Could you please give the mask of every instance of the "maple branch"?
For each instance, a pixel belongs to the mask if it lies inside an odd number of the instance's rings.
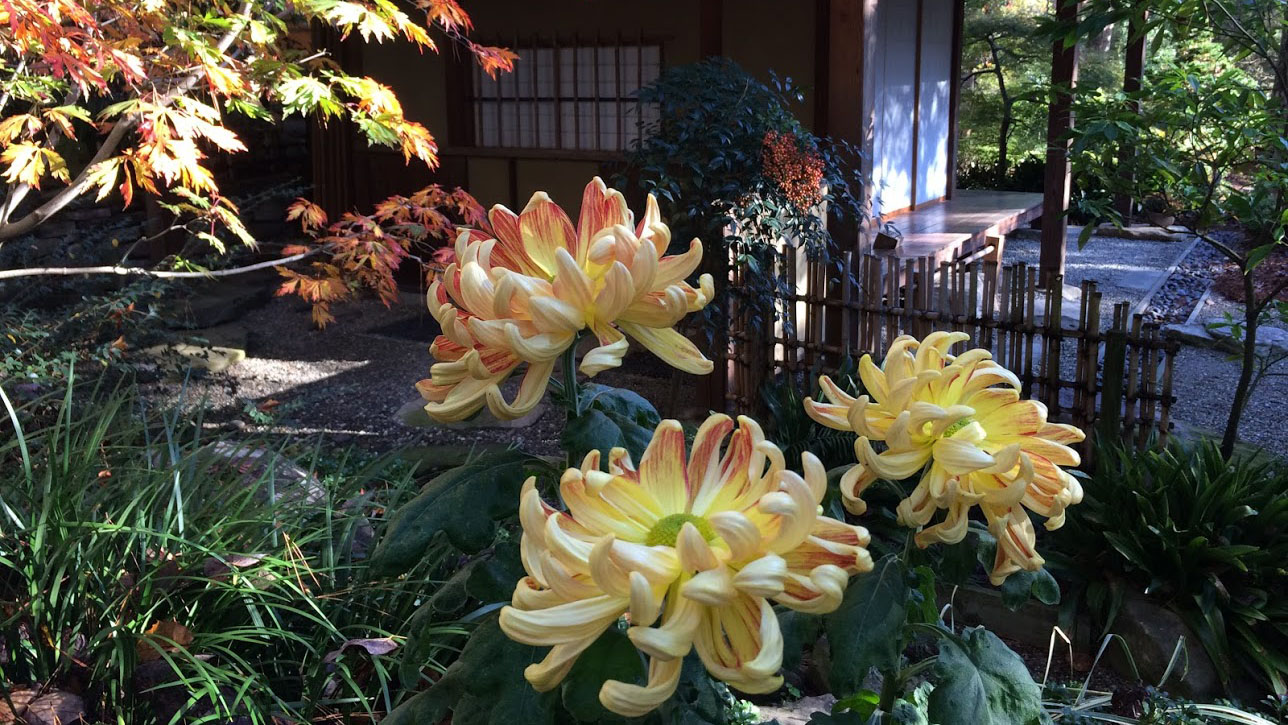
[[[13,81],[25,72],[28,60],[25,56],[15,68],[14,73],[10,80]],[[7,90],[0,98],[0,112],[8,105],[11,98],[11,93]]]
[[[92,172],[95,166],[105,160],[116,150],[127,134],[139,121],[142,115],[136,113],[116,123],[90,161],[70,184],[62,189],[49,200],[20,219],[10,222],[7,217],[16,203],[10,204],[7,199],[0,220],[0,242],[25,234],[61,210],[84,193],[89,187]],[[164,96],[164,104],[194,87],[201,77],[199,72],[194,72]],[[242,23],[231,28],[220,38],[215,47],[222,56],[247,24]],[[237,15],[247,19],[252,3],[248,0],[238,10]],[[20,200],[28,191],[16,188],[15,192],[21,191]]]
[[[299,261],[311,257],[324,251],[323,246],[308,251],[273,260],[269,260],[245,266],[227,269],[197,272],[161,271],[115,265],[84,267],[44,267],[4,270],[0,270],[0,280],[32,276],[68,276],[109,274],[121,276],[131,276],[164,279],[198,279],[228,277],[281,266]]]

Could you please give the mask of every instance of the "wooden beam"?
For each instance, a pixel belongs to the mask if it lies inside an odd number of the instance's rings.
[[[1145,11],[1133,15],[1129,22],[1128,39],[1124,68],[1123,92],[1128,94],[1137,93],[1141,90],[1146,54]],[[1134,199],[1129,193],[1118,194],[1115,200],[1115,206],[1125,223],[1131,219]],[[1124,148],[1120,152],[1120,165],[1125,168],[1134,153],[1134,149]],[[1140,102],[1133,99],[1130,104],[1134,113],[1140,114]],[[1130,173],[1120,172],[1128,183],[1132,181]]]
[[[949,176],[946,194],[947,198],[952,198],[956,192],[957,183],[958,127],[958,113],[960,100],[961,78],[961,68],[964,43],[965,0],[955,0],[953,9],[952,54],[950,83],[949,126],[948,146],[947,151]]]
[[[1049,109],[1040,256],[1039,265],[1043,281],[1064,273],[1067,230],[1068,222],[1066,214],[1070,198],[1071,182],[1069,134],[1073,127],[1072,98],[1078,75],[1077,46],[1065,47],[1063,37],[1058,37],[1053,44],[1052,77],[1052,92]],[[1069,28],[1077,23],[1079,0],[1058,0],[1057,21]]]
[[[814,133],[819,136],[830,136],[830,129],[828,125],[828,111],[830,99],[830,87],[831,35],[829,30],[831,7],[831,0],[815,0],[814,59]]]
[[[724,11],[723,0],[702,0],[699,7],[699,57],[704,59],[710,57],[723,55],[723,17]]]
[[[917,208],[918,202],[920,135],[920,121],[922,78],[922,62],[924,19],[924,0],[916,0],[915,41],[914,66],[914,95],[912,121],[912,135],[910,187],[910,204],[913,209]]]

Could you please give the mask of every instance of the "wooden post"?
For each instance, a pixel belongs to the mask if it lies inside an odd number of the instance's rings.
[[[1129,43],[1126,51],[1123,90],[1128,95],[1140,92],[1142,85],[1142,80],[1146,56],[1145,12],[1132,15],[1129,24]],[[1125,224],[1131,220],[1134,200],[1130,194],[1122,193],[1115,197],[1115,206]],[[1134,149],[1124,148],[1120,152],[1120,165],[1125,168],[1134,154]],[[1140,102],[1133,99],[1130,104],[1134,113],[1140,114]],[[1120,171],[1120,175],[1130,184],[1133,178],[1129,172]]]
[[[1077,79],[1077,46],[1065,48],[1063,36],[1053,41],[1052,92],[1049,109],[1040,260],[1040,269],[1044,280],[1051,276],[1064,275],[1066,237],[1068,224],[1066,214],[1070,198],[1071,177],[1069,157],[1070,141],[1068,136],[1073,126],[1072,95]],[[1058,0],[1057,19],[1064,26],[1073,27],[1077,21],[1079,0]]]
[[[723,55],[723,15],[724,9],[722,0],[702,0],[699,6],[699,54],[701,59]]]
[[[954,0],[952,63],[949,110],[948,160],[949,180],[946,196],[952,199],[957,189],[958,125],[958,114],[960,102],[961,68],[964,41],[965,9],[965,0]]]

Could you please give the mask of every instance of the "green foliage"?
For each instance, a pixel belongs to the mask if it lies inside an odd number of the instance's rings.
[[[112,283],[75,283],[54,288],[47,284],[33,284],[15,292],[0,305],[0,381],[22,381],[27,383],[60,385],[73,363],[83,370],[103,369],[122,361],[129,350],[154,344],[168,336],[163,327],[177,288],[153,280],[143,280],[122,286]],[[43,294],[68,300],[66,304],[51,305],[39,298]]]
[[[606,462],[611,448],[624,447],[636,462],[640,460],[661,417],[651,403],[633,391],[590,383],[580,385],[577,399],[578,415],[570,417],[562,435],[563,446],[572,461],[579,463],[585,454],[598,449]]]
[[[1097,453],[1097,464],[1083,503],[1069,510],[1067,526],[1050,536],[1052,564],[1076,582],[1078,596],[1108,630],[1124,597],[1121,581],[1143,582],[1145,594],[1177,611],[1197,633],[1226,685],[1238,679],[1251,678],[1267,691],[1283,693],[1288,664],[1281,653],[1288,650],[1288,608],[1285,604],[1288,580],[1283,564],[1288,558],[1288,473],[1279,464],[1240,457],[1228,462],[1212,442],[1171,446],[1168,450],[1140,452],[1103,441]]]
[[[415,488],[410,472],[384,457],[365,462],[345,452],[324,456],[301,449],[303,467],[318,477],[288,490],[272,473],[249,473],[210,452],[220,444],[274,452],[269,442],[208,440],[198,422],[176,414],[151,412],[128,391],[72,389],[59,400],[38,399],[0,418],[0,602],[0,643],[7,654],[0,667],[5,694],[20,686],[83,689],[90,722],[158,723],[178,718],[267,723],[273,716],[294,721],[371,716],[400,699],[392,673],[405,662],[401,628],[431,584],[445,551],[431,547],[407,580],[373,576],[365,557],[367,536],[384,532],[382,512],[403,503]],[[460,629],[449,622],[422,636],[446,639]],[[442,668],[428,658],[409,664],[414,670]],[[146,634],[157,625],[167,636]]]
[[[790,373],[780,373],[761,387],[761,401],[766,414],[767,433],[783,451],[788,460],[797,462],[805,451],[815,454],[828,470],[854,461],[853,445],[855,437],[852,432],[835,430],[816,424],[805,411],[803,402],[806,394],[817,400],[821,399],[817,373],[809,373],[802,382],[801,376]],[[838,372],[830,377],[847,392],[855,394],[857,386],[857,368],[852,358],[846,356],[838,366]]]
[[[669,69],[639,93],[639,102],[657,107],[659,121],[646,128],[643,140],[631,151],[620,185],[633,178],[657,197],[672,232],[673,244],[687,248],[690,239],[700,238],[709,260],[724,259],[731,248],[748,273],[736,288],[728,288],[722,275],[717,275],[717,301],[704,310],[708,333],[716,338],[727,333],[725,294],[742,304],[754,328],[776,317],[790,326],[783,297],[794,282],[786,278],[785,256],[803,248],[811,259],[829,261],[834,243],[817,204],[826,202],[829,215],[863,221],[858,196],[858,153],[846,144],[814,136],[797,120],[792,109],[804,99],[788,77],[764,85],[728,59],[715,58]],[[799,157],[817,162],[817,179],[810,179],[808,194],[819,193],[805,205],[765,170],[767,134],[790,134]],[[777,248],[778,241],[786,241],[787,253]]]
[[[431,688],[411,698],[382,721],[388,725],[416,725],[439,722],[451,711],[453,725],[509,725],[513,723],[554,724],[552,709],[557,699],[555,693],[538,693],[523,682],[523,668],[541,659],[540,649],[511,642],[501,631],[495,617],[490,617],[475,629],[459,656]]]
[[[1051,37],[1040,29],[1051,8],[1046,0],[1008,0],[1004,2],[968,3],[964,30],[958,142],[959,187],[1037,191],[1042,190],[1042,167],[1044,162],[1051,61]],[[1082,90],[1121,87],[1124,26],[1117,26],[1082,45],[1079,61],[1079,86]]]
[[[931,720],[942,725],[974,725],[978,723],[1025,725],[1042,721],[1043,714],[1040,688],[1032,679],[1022,659],[993,634],[982,628],[972,628],[963,631],[960,637],[948,637],[941,640],[937,671],[939,680],[929,697],[929,715]]]
[[[902,653],[903,631],[907,615],[906,610],[909,595],[903,563],[892,554],[877,562],[874,571],[857,579],[847,590],[841,606],[825,618],[825,628],[833,655],[828,685],[837,693],[850,693],[858,691],[869,670],[874,667],[886,671],[897,668]]]
[[[440,532],[451,546],[465,554],[476,554],[494,541],[499,520],[514,516],[521,486],[527,477],[527,471],[541,461],[520,451],[512,449],[486,455],[441,474],[425,486],[419,495],[397,510],[390,520],[388,532],[380,541],[371,558],[374,572],[387,576],[402,574],[418,564]]]

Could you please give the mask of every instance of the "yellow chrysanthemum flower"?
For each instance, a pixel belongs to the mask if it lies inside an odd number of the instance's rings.
[[[687,314],[701,309],[713,298],[712,277],[702,274],[697,289],[684,280],[696,270],[702,258],[702,244],[695,238],[684,255],[664,256],[671,238],[652,195],[638,226],[622,195],[596,178],[585,188],[578,226],[543,192],[535,193],[520,215],[498,205],[489,212],[490,230],[463,230],[456,241],[455,260],[431,286],[428,307],[443,330],[430,349],[436,360],[429,379],[418,384],[430,417],[445,421],[463,420],[486,404],[495,416],[509,420],[530,412],[542,398],[556,361],[585,329],[593,333],[600,343],[583,357],[579,369],[588,376],[619,365],[627,349],[626,333],[674,367],[696,374],[711,373],[712,365],[688,339],[672,328]],[[514,402],[507,402],[499,385],[525,362],[529,366]]]
[[[544,504],[531,478],[524,484],[520,508],[522,561],[528,576],[517,585],[511,606],[501,610],[500,625],[509,637],[525,644],[552,647],[543,661],[528,667],[524,675],[537,690],[550,690],[564,678],[581,652],[624,616],[629,622],[628,637],[650,660],[646,685],[608,680],[601,689],[600,702],[609,710],[628,717],[644,715],[668,699],[677,686],[684,657],[694,648],[711,674],[743,692],[762,693],[779,688],[783,641],[770,600],[807,613],[826,613],[839,606],[850,575],[872,569],[866,530],[820,515],[827,474],[813,455],[803,455],[803,477],[787,469],[783,455],[751,419],[713,415],[700,427],[686,462],[684,433],[676,420],[662,421],[636,470],[624,449],[612,450],[607,472],[601,471],[598,451],[564,474],[559,488],[567,513]]]
[[[1035,533],[1025,508],[1046,518],[1049,531],[1063,525],[1065,508],[1082,500],[1082,490],[1076,479],[1060,467],[1079,465],[1079,454],[1068,445],[1085,439],[1083,432],[1074,426],[1048,423],[1046,407],[1038,401],[1020,399],[1021,384],[1015,375],[992,360],[989,351],[975,348],[954,356],[947,352],[952,345],[970,338],[967,333],[934,332],[921,342],[905,335],[894,342],[881,369],[866,355],[858,368],[866,394],[855,398],[844,393],[828,378],[821,381],[827,404],[806,399],[806,413],[823,425],[860,434],[854,447],[859,462],[842,479],[842,495],[847,508],[857,513],[863,512],[862,489],[878,478],[900,480],[924,471],[914,492],[897,507],[901,524],[922,528],[915,537],[919,546],[962,541],[967,532],[970,508],[978,504],[999,544],[991,579],[997,585],[1014,571],[1039,569],[1044,562],[1035,549]],[[947,511],[943,521],[926,527],[940,509]],[[884,440],[887,448],[879,454],[871,443]]]

